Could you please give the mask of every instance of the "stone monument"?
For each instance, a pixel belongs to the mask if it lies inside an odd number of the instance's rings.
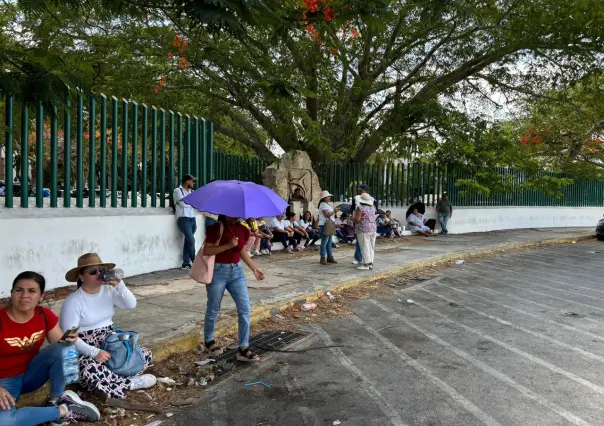
[[[285,200],[290,201],[295,190],[299,189],[304,200],[290,203],[290,206],[296,214],[300,214],[305,210],[309,210],[315,217],[316,215],[321,190],[318,176],[312,168],[312,163],[307,153],[303,151],[296,150],[287,153],[265,169],[263,179],[263,184],[273,190]]]

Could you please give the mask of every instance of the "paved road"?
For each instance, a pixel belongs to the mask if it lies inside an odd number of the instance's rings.
[[[275,354],[257,367],[243,370],[237,375],[207,390],[201,404],[171,418],[179,425],[331,425],[338,419],[342,425],[574,425],[604,424],[604,243],[591,241],[495,257],[458,266],[430,280],[398,292],[393,296],[360,301],[354,305],[356,316],[336,320],[313,328],[313,334],[297,344],[296,348],[338,344],[345,347],[318,350],[301,354]],[[244,388],[243,382],[261,380],[274,385],[273,389]]]

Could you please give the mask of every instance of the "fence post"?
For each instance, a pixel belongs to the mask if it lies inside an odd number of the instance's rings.
[[[151,207],[157,207],[157,163],[158,149],[157,142],[158,144],[157,135],[157,108],[153,105],[152,110],[152,164],[151,197]]]
[[[76,205],[79,209],[83,207],[83,97],[79,91],[77,96],[76,117]]]
[[[92,91],[89,95],[89,115],[88,119],[89,123],[89,156],[88,160],[89,166],[88,186],[89,190],[89,207],[93,208],[95,207],[96,191],[96,128],[95,124],[96,114],[96,101]]]
[[[141,183],[141,207],[146,208],[147,206],[147,180],[148,158],[148,109],[146,104],[142,104],[142,122],[141,126],[142,136],[142,158],[141,162],[142,166]]]
[[[71,117],[70,110],[71,106],[69,98],[68,100],[67,98],[64,109],[64,124],[63,122],[64,129],[63,140],[64,148],[64,178],[63,187],[64,195],[63,206],[68,209],[71,205],[71,132]],[[22,133],[22,137],[25,137],[25,142],[27,139],[26,134]],[[27,159],[25,159],[25,164],[27,165]],[[22,176],[23,174],[23,170],[27,169],[28,168],[22,169]],[[23,112],[26,113],[26,108]]]
[[[213,154],[214,150],[214,133],[213,122],[209,120],[207,127],[208,133],[207,146],[209,163],[208,167],[209,175],[209,180],[213,180],[214,170],[214,158]]]
[[[58,193],[58,153],[58,110],[56,106],[53,106],[52,110],[51,123],[51,170],[50,193],[51,198],[50,205],[53,209],[57,207]]]
[[[138,193],[138,124],[138,105],[136,102],[132,102],[132,112],[133,116],[132,125],[132,168],[131,191],[131,207],[137,207]]]
[[[105,95],[101,93],[100,98],[101,101],[100,106],[101,109],[100,114],[100,170],[100,207],[105,209],[107,199],[106,195],[107,189],[107,99]]]
[[[184,157],[184,173],[191,174],[191,117],[187,114],[185,117],[185,136]],[[194,174],[195,178],[197,176]]]
[[[200,170],[202,186],[208,184],[210,174],[208,170],[209,158],[208,160],[207,137],[206,120],[201,117],[200,121],[198,133],[199,133],[199,141],[198,154],[200,157]]]
[[[13,163],[14,159],[13,154],[13,96],[9,95],[6,99],[6,110],[5,123],[6,129],[5,136],[6,140],[5,151],[5,206],[8,208],[13,208],[13,183],[14,179],[13,172]],[[23,192],[23,186],[21,190]],[[21,155],[23,156],[23,151]],[[23,168],[22,173],[23,175]]]
[[[169,113],[169,168],[168,186],[169,186],[168,190],[170,194],[174,189],[175,164],[174,153],[174,118],[175,120],[174,112],[170,110]],[[173,204],[173,198],[174,197],[170,196],[169,201],[169,205],[172,206]]]
[[[192,157],[192,174],[197,178],[199,182],[203,184],[203,179],[199,173],[199,118],[196,116],[194,116],[191,128],[192,134],[191,159]]]
[[[118,146],[119,142],[118,123],[118,100],[116,97],[112,97],[112,161],[111,168],[112,166],[111,177],[111,208],[117,208],[117,198],[118,176]]]
[[[128,207],[128,124],[129,126],[128,117],[128,102],[124,99],[122,99],[122,169],[122,192],[121,205],[124,209]]]
[[[20,195],[20,204],[21,208],[29,208],[29,173],[30,169],[29,154],[29,111],[27,105],[23,105],[21,119],[21,145],[20,149],[21,153],[21,165],[20,188],[21,188]]]
[[[44,160],[43,154],[44,148],[44,108],[41,102],[37,102],[36,125],[36,196],[36,208],[43,208],[44,196],[43,197]]]
[[[177,136],[176,140],[177,146],[177,180],[176,184],[180,184],[182,180],[184,168],[183,157],[183,116],[179,111],[176,116],[177,118]]]
[[[166,180],[166,137],[165,139],[166,131],[166,111],[162,108],[160,111],[160,134],[161,156],[160,186],[160,207],[165,207]]]

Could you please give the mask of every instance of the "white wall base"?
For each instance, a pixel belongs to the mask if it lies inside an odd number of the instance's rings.
[[[595,228],[598,221],[603,217],[604,208],[586,207],[581,208],[553,207],[473,207],[455,208],[447,226],[449,233],[454,234],[459,234],[477,232],[486,232],[500,230],[535,228],[591,227]],[[407,208],[393,207],[380,207],[385,210],[391,210],[394,216],[402,222],[406,222],[405,214]],[[440,226],[435,208],[426,206],[426,216],[437,220],[437,230]]]
[[[0,216],[0,233],[2,240],[0,247],[0,297],[8,297],[14,278],[22,271],[33,270],[45,276],[48,290],[67,285],[63,275],[70,269],[76,266],[78,257],[86,252],[97,252],[104,261],[116,263],[129,276],[180,267],[182,262],[183,237],[179,230],[171,209],[152,210],[118,209],[105,210],[95,209],[95,213],[105,215],[93,217],[93,209],[78,210],[84,216],[74,217],[74,209],[53,209],[54,215],[49,217],[49,209],[25,211],[16,208],[13,216],[31,216],[11,218],[5,209]],[[196,249],[200,247],[204,233],[202,216],[197,216]]]
[[[103,260],[116,263],[129,276],[180,267],[182,260],[183,237],[178,228],[171,209],[49,209],[0,209],[0,298],[9,296],[13,279],[22,271],[33,270],[45,275],[48,290],[67,285],[64,279],[65,272],[76,265],[79,256],[87,252],[97,252]],[[595,227],[604,212],[604,208],[514,207],[504,208],[455,208],[453,216],[448,225],[449,233],[487,232],[497,230],[530,228],[579,227]],[[200,247],[205,234],[203,216],[197,216],[196,250]],[[393,215],[404,223],[406,209],[391,207]],[[436,220],[437,216],[433,207],[427,207],[427,216]]]

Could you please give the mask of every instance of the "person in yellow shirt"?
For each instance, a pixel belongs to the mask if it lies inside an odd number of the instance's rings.
[[[255,218],[248,218],[247,221],[241,220],[241,224],[247,228],[250,232],[250,236],[246,244],[247,251],[252,256],[261,254],[259,250],[260,250],[261,239],[262,237],[260,234],[258,225]]]

